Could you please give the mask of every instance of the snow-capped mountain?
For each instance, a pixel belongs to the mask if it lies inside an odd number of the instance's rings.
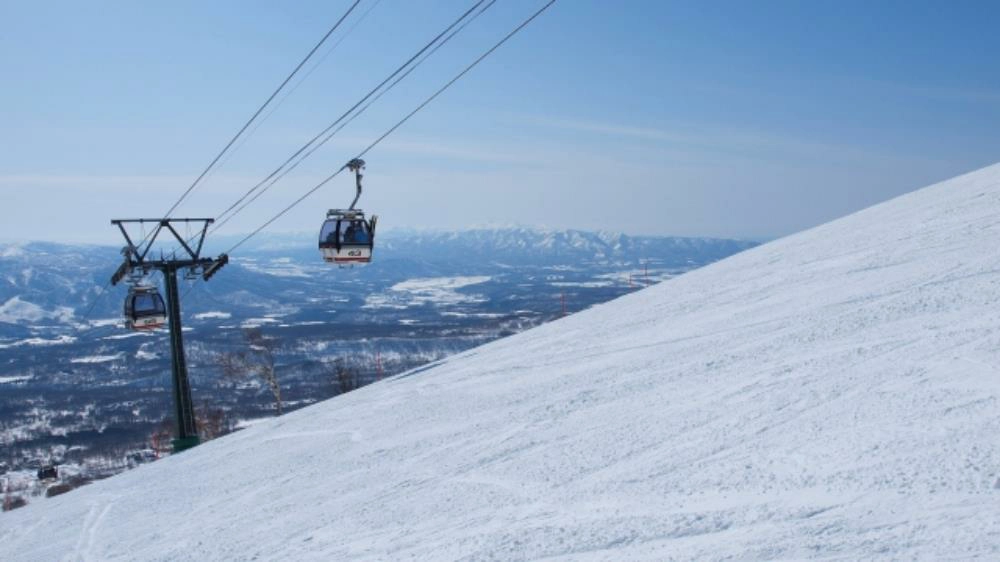
[[[73,324],[77,311],[83,311],[96,298],[107,277],[100,265],[121,261],[118,249],[83,245],[68,245],[40,242],[20,244],[0,244],[0,336],[10,334],[27,334],[26,325]]]
[[[498,262],[520,263],[529,260],[533,262],[564,262],[583,263],[590,261],[636,262],[654,258],[666,265],[677,266],[714,261],[756,245],[748,241],[704,238],[658,237],[631,236],[617,232],[593,232],[574,230],[547,230],[511,227],[496,229],[478,229],[456,232],[433,232],[409,231],[391,232],[383,241],[387,250],[403,252],[412,251],[418,255],[442,258],[449,255],[468,256],[480,256]]]
[[[219,560],[236,558],[343,560],[449,559],[715,560],[720,559],[996,559],[1000,553],[1000,418],[995,410],[1000,396],[1000,174],[1000,164],[910,194],[811,230],[757,248],[559,320],[270,421],[61,497],[8,513],[0,526],[0,559],[103,559]]]
[[[752,242],[735,240],[665,237],[633,237],[622,234],[511,228],[448,232],[388,231],[379,237],[376,260],[370,267],[333,275],[330,267],[319,261],[312,234],[259,236],[233,259],[235,264],[214,280],[230,289],[237,287],[260,289],[258,297],[287,290],[309,290],[310,281],[322,287],[338,284],[343,277],[349,277],[347,285],[358,279],[384,279],[391,284],[415,277],[452,276],[502,267],[573,264],[582,268],[595,265],[645,264],[656,271],[681,270],[703,265],[756,245]],[[102,290],[121,258],[119,248],[33,242],[0,245],[0,337],[33,335],[24,327],[31,325],[70,324],[86,320],[87,315],[100,318],[119,313],[120,299],[109,299]],[[221,236],[211,244],[224,249],[231,240]]]

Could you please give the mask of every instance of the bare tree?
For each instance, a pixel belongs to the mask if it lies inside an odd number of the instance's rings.
[[[264,382],[268,387],[274,399],[278,416],[282,415],[283,411],[280,386],[277,378],[275,366],[275,353],[279,346],[279,342],[276,338],[264,335],[260,328],[248,328],[243,330],[244,339],[247,345],[247,349],[234,352],[220,354],[219,360],[224,376],[239,379],[255,377]]]
[[[150,435],[150,446],[154,451],[157,458],[169,455],[172,450],[171,442],[173,435],[173,425],[170,419],[164,419],[154,429]]]
[[[233,423],[229,416],[227,411],[221,408],[215,408],[205,405],[196,409],[195,413],[202,440],[207,441],[227,434],[233,432]]]
[[[27,501],[20,495],[13,495],[8,490],[5,495],[2,509],[4,512],[19,508],[27,505]]]
[[[339,358],[328,364],[331,372],[333,384],[339,395],[356,389],[361,386],[360,380],[355,369],[348,366],[342,358]]]

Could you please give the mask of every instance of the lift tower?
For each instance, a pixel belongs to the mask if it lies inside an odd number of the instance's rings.
[[[206,282],[222,267],[228,263],[228,255],[222,254],[216,258],[202,257],[201,252],[208,227],[215,220],[206,218],[117,219],[110,222],[119,228],[127,243],[123,250],[124,262],[112,276],[111,282],[114,286],[124,279],[147,275],[150,271],[157,270],[162,272],[165,279],[172,365],[172,386],[175,408],[175,420],[176,436],[172,444],[175,453],[197,445],[200,441],[197,430],[184,350],[177,276],[178,270],[184,270],[187,278],[201,276]],[[168,255],[151,256],[150,251],[163,230],[172,235],[179,247]],[[147,225],[152,227],[151,232],[136,244],[125,226],[137,224],[144,230]],[[199,227],[196,235],[185,240],[173,226],[183,222],[187,228],[194,222]]]

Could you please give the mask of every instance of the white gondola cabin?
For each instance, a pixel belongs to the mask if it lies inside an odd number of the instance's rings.
[[[136,285],[131,287],[125,301],[124,308],[125,328],[137,331],[147,331],[163,327],[167,322],[167,314],[164,301],[155,286]]]
[[[325,262],[347,265],[370,263],[372,256],[377,216],[372,216],[370,220],[366,220],[363,211],[359,210],[332,209],[327,213],[327,217],[321,229],[319,241],[319,248]]]

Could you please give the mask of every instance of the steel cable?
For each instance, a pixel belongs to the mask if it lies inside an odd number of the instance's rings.
[[[461,71],[453,78],[364,149],[354,158],[361,158],[450,87],[517,33],[529,24],[551,6],[557,0],[549,0],[546,4],[515,28],[494,45]],[[346,164],[320,182],[241,240],[225,253],[230,254],[261,231],[278,219],[333,179],[347,168]]]

